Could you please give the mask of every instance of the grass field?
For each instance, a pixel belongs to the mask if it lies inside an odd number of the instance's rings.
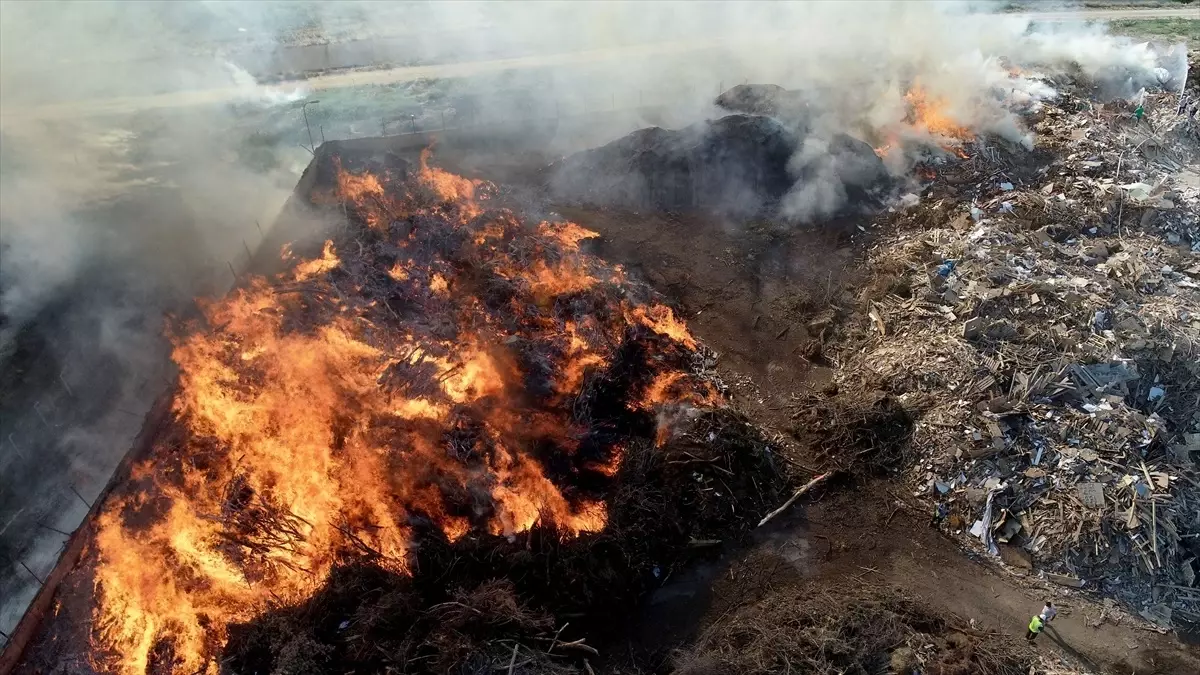
[[[1191,45],[1200,45],[1200,20],[1176,18],[1158,18],[1160,19],[1120,20],[1114,20],[1109,23],[1111,32],[1138,37],[1153,38],[1172,41],[1185,40]]]

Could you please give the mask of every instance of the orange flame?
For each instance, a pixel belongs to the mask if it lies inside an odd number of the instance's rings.
[[[919,83],[914,83],[904,96],[908,109],[906,120],[903,124],[885,129],[885,141],[873,150],[880,157],[886,157],[901,144],[901,137],[906,133],[930,137],[941,147],[948,152],[952,152],[961,158],[969,157],[962,147],[964,142],[974,141],[975,135],[969,128],[958,123],[951,114],[948,102],[941,97],[931,97]]]
[[[420,154],[419,171],[418,175],[420,182],[430,189],[443,201],[454,203],[461,209],[464,222],[479,215],[481,211],[477,201],[476,191],[482,181],[473,180],[452,174],[442,169],[430,166],[429,162],[432,152],[432,148],[425,148]]]
[[[905,94],[905,99],[910,106],[914,127],[927,130],[932,135],[964,141],[974,140],[974,134],[968,129],[956,123],[946,112],[947,107],[946,100],[939,98],[929,98],[924,89],[918,84],[914,84],[912,88]]]
[[[450,233],[461,232],[456,260],[472,260],[515,288],[507,301],[486,297],[475,273],[442,260],[376,258],[374,285],[394,284],[393,297],[422,298],[432,312],[455,321],[451,335],[429,329],[424,320],[382,329],[399,315],[383,301],[358,301],[329,279],[355,247],[327,241],[319,258],[296,262],[280,280],[304,280],[327,305],[293,292],[278,292],[264,279],[255,279],[222,301],[201,303],[210,330],[194,329],[172,339],[181,382],[173,404],[178,434],[157,446],[153,458],[135,469],[137,488],[111,500],[97,520],[93,665],[97,671],[141,675],[152,672],[216,674],[228,626],[309,598],[338,562],[364,555],[394,572],[407,572],[413,517],[419,514],[433,522],[451,543],[469,535],[516,536],[548,518],[565,537],[600,531],[607,525],[606,503],[597,495],[576,494],[556,483],[530,449],[550,443],[571,458],[581,450],[572,408],[592,373],[610,365],[630,326],[643,326],[661,338],[661,350],[695,350],[697,342],[668,306],[635,304],[621,272],[580,251],[580,242],[598,235],[569,222],[527,226],[509,212],[482,209],[487,185],[429,167],[424,153],[416,181],[441,201],[417,208],[415,198],[394,198],[374,174],[351,175],[338,168],[333,204],[348,204],[369,225],[392,221],[388,209],[422,209]],[[649,363],[652,379],[629,409],[651,412],[668,404],[717,405],[720,399],[713,386],[658,358]],[[542,345],[551,358],[549,403],[533,406],[524,393],[529,367],[518,359],[520,344]],[[610,287],[611,310],[569,320],[560,310],[573,296]],[[624,452],[618,445],[605,456],[584,457],[580,468],[606,477],[617,475]],[[482,512],[465,513],[438,489],[443,484],[492,499]],[[416,232],[389,241],[388,252],[419,250]],[[155,662],[167,644],[171,663]],[[318,323],[298,329],[298,316]]]
[[[662,305],[652,305],[648,307],[638,307],[626,312],[626,319],[632,323],[636,321],[648,327],[656,333],[669,337],[692,349],[696,349],[696,343],[685,324],[677,319],[669,307]]]
[[[332,240],[327,240],[324,245],[321,257],[300,263],[293,270],[293,276],[298,282],[326,272],[340,264],[340,260],[336,255]]]

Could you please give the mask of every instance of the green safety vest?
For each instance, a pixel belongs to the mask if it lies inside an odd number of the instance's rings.
[[[1034,616],[1029,624],[1029,631],[1032,632],[1037,633],[1041,631],[1043,627],[1043,622],[1039,616]]]

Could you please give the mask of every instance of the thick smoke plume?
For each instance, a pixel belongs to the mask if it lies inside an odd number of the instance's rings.
[[[261,239],[256,221],[266,227],[287,197],[308,154],[295,145],[280,151],[276,167],[266,171],[239,162],[244,109],[268,110],[257,84],[241,79],[212,53],[199,58],[181,48],[189,25],[162,22],[173,4],[87,3],[6,3],[0,14],[0,301],[0,539],[0,630],[10,633],[26,604],[57,558],[65,533],[73,530],[138,431],[150,401],[163,390],[170,374],[162,337],[165,313],[186,310],[195,295],[223,292],[232,282],[229,265],[245,269],[248,249]],[[241,94],[228,105],[148,111],[132,106],[123,114],[92,115],[86,101],[145,95],[192,87],[224,87]]]
[[[840,133],[874,144],[905,133],[906,95],[915,83],[956,124],[1030,146],[1035,140],[1012,112],[1014,104],[1033,106],[1055,93],[1038,71],[1074,70],[1105,83],[1111,96],[1134,96],[1141,87],[1180,87],[1187,70],[1183,52],[1151,48],[1082,24],[1035,25],[1029,17],[981,15],[999,6],[960,2],[592,2],[210,2],[137,3],[61,2],[6,3],[0,17],[0,339],[4,396],[0,408],[0,566],[28,560],[41,574],[52,564],[59,540],[42,547],[37,523],[56,512],[69,484],[93,495],[130,440],[162,374],[161,316],[198,294],[220,292],[230,284],[229,265],[241,266],[279,206],[309,155],[298,100],[322,97],[326,115],[352,116],[362,100],[342,93],[340,108],[319,80],[300,86],[261,87],[258,82],[314,67],[386,63],[405,66],[514,59],[506,64],[460,67],[457,94],[474,95],[496,118],[616,109],[588,135],[543,139],[546,146],[568,151],[602,143],[641,126],[681,127],[726,115],[712,103],[720,91],[742,82],[774,83],[800,93],[804,113],[780,120],[803,134],[788,167],[800,180],[782,201],[782,216],[801,221],[819,220],[845,205],[847,161],[835,151]],[[5,599],[30,596],[11,579],[0,578]],[[0,606],[0,628],[10,628],[16,608]],[[897,174],[908,168],[902,153],[887,158]],[[265,143],[254,125],[269,127]]]

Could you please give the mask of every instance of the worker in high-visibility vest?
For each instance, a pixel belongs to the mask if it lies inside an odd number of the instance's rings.
[[[1047,601],[1039,615],[1043,622],[1048,625],[1057,615],[1057,610],[1051,601]]]
[[[1045,623],[1040,615],[1034,615],[1032,618],[1028,626],[1028,631],[1026,637],[1027,641],[1033,641],[1040,632],[1044,629]]]

